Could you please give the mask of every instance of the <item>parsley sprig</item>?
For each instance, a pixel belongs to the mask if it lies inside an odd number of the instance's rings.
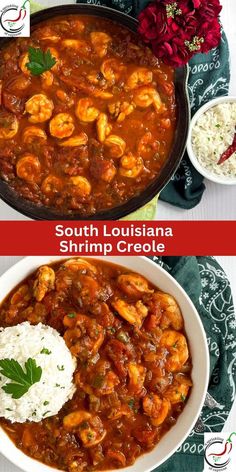
[[[6,393],[12,395],[12,399],[18,399],[28,392],[31,386],[40,381],[42,374],[42,368],[37,365],[35,359],[29,358],[25,363],[25,372],[20,364],[16,360],[7,358],[0,360],[0,373],[6,377],[14,381],[1,387]]]
[[[29,47],[28,52],[29,57],[29,61],[26,65],[26,66],[31,73],[33,75],[37,76],[49,70],[55,65],[57,61],[55,57],[53,57],[50,50],[49,49],[45,52],[40,48]]]

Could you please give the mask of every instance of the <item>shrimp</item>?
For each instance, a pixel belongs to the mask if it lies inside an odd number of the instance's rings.
[[[134,156],[130,151],[128,154],[123,156],[120,161],[120,165],[119,172],[122,176],[130,178],[135,178],[139,176],[139,175],[142,171],[144,167],[142,158],[140,157]]]
[[[55,279],[55,273],[53,269],[51,267],[47,266],[43,266],[41,267],[40,267],[37,273],[36,279],[33,286],[33,290],[34,296],[38,302],[42,301],[46,294],[48,292],[54,289]]]
[[[165,396],[171,403],[172,404],[183,402],[185,401],[188,394],[189,390],[192,385],[191,381],[188,377],[183,374],[179,374],[175,375],[174,380],[172,383],[165,392]]]
[[[153,290],[149,289],[148,282],[147,280],[138,274],[123,274],[118,277],[117,281],[120,288],[128,295],[134,297],[139,297],[144,294],[147,293],[153,293]]]
[[[176,331],[172,330],[165,330],[162,335],[160,341],[160,347],[163,347],[167,349],[169,353],[166,360],[165,367],[169,372],[179,371],[183,366],[187,360],[189,356],[188,346],[186,339],[184,335]]]
[[[112,305],[119,315],[131,324],[136,326],[140,328],[142,324],[148,313],[148,308],[143,304],[141,300],[137,301],[136,304],[129,304],[125,301],[120,299],[118,299],[114,301],[113,300]]]
[[[76,429],[80,424],[91,419],[92,415],[92,414],[84,410],[77,410],[70,413],[63,418],[63,424],[64,428],[68,431],[72,431]]]
[[[88,56],[91,52],[91,48],[88,43],[84,40],[74,39],[66,39],[61,42],[63,47],[68,48],[73,50],[73,49],[79,53],[80,53],[85,56]]]
[[[98,118],[99,114],[99,110],[93,106],[93,102],[91,98],[81,98],[78,102],[75,112],[77,117],[78,117],[81,122],[92,122],[96,120]]]
[[[82,132],[79,135],[75,136],[72,137],[67,140],[60,143],[59,142],[59,146],[66,147],[77,147],[85,145],[88,143],[88,137],[86,133]]]
[[[155,152],[157,152],[160,146],[160,143],[154,139],[152,133],[148,130],[141,138],[138,143],[137,150],[139,155],[144,159],[148,159],[152,157]]]
[[[26,52],[21,55],[19,59],[19,66],[21,70],[25,75],[29,76],[31,75],[30,71],[27,67],[27,65],[29,62],[29,56],[28,52]]]
[[[154,296],[154,301],[160,309],[162,314],[160,321],[160,328],[165,329],[171,327],[175,330],[183,330],[183,318],[179,307],[175,299],[170,295],[166,293],[157,291]]]
[[[101,143],[105,141],[106,137],[108,136],[111,131],[112,127],[108,122],[108,118],[106,114],[104,113],[100,113],[97,119],[97,123],[96,124],[98,139]]]
[[[56,283],[56,288],[58,292],[63,292],[70,288],[72,284],[73,277],[75,272],[81,272],[87,274],[96,274],[97,270],[95,266],[85,260],[79,258],[77,259],[70,259],[66,261],[62,264],[61,269],[57,272]],[[68,324],[68,319],[66,326],[74,326]]]
[[[146,393],[145,389],[143,387],[146,375],[147,369],[141,365],[133,362],[129,362],[128,366],[129,384],[129,391],[137,395],[143,395],[144,391]]]
[[[22,137],[23,143],[30,144],[34,142],[35,141],[47,141],[47,136],[46,132],[42,129],[35,126],[29,126],[31,127],[26,127],[23,132]]]
[[[70,108],[74,105],[74,99],[67,94],[64,90],[60,89],[59,88],[56,92],[56,95],[60,101],[64,103]]]
[[[109,58],[111,59],[106,59],[102,64],[100,70],[106,80],[111,84],[113,84],[117,82],[122,72],[125,68],[125,66],[121,64],[118,60],[114,58]]]
[[[109,35],[103,32],[91,32],[90,35],[91,42],[96,53],[100,58],[104,57],[107,54],[108,46],[112,39]]]
[[[92,188],[90,182],[85,177],[81,176],[72,176],[74,177],[70,177],[69,181],[73,186],[76,191],[76,193],[79,197],[83,197],[85,198],[89,196],[91,192]]]
[[[36,123],[48,121],[51,118],[54,107],[53,101],[49,99],[46,95],[42,94],[37,94],[33,96],[26,102],[25,107],[25,111],[30,114],[29,121],[33,123]]]
[[[171,405],[169,400],[164,398],[162,400],[158,395],[151,393],[147,395],[146,395],[143,400],[143,407],[145,414],[149,416],[151,418],[151,422],[154,426],[158,426],[162,424],[165,420],[170,410]]]
[[[16,168],[17,176],[22,179],[30,183],[37,183],[40,181],[41,177],[41,165],[39,159],[35,155],[28,153],[29,154],[24,154],[18,161],[16,165]]]
[[[52,72],[50,71],[45,71],[41,76],[41,81],[42,87],[43,89],[47,89],[47,88],[51,87],[54,81],[54,76]]]
[[[69,259],[63,263],[63,270],[66,268],[73,272],[82,271],[90,272],[94,274],[98,273],[97,272],[97,270],[96,266],[92,265],[91,263],[84,259],[76,258],[78,259]]]
[[[115,158],[119,158],[124,154],[126,147],[126,143],[121,137],[114,135],[109,135],[105,140],[104,145],[108,148],[110,157]]]
[[[73,321],[73,327],[66,330],[64,334],[64,339],[67,345],[71,352],[74,356],[84,360],[91,358],[97,353],[102,344],[104,340],[104,330],[102,326],[98,324],[95,320],[84,315],[77,314]]]
[[[85,424],[80,428],[79,432],[79,436],[85,448],[90,448],[102,442],[106,435],[106,431],[103,427],[103,424],[101,420],[98,416],[94,416]]]
[[[50,197],[60,192],[61,191],[63,187],[63,183],[61,179],[55,175],[49,174],[43,181],[41,187],[41,189],[42,193],[49,197]]]
[[[128,405],[124,404],[126,405],[121,405],[121,406],[117,408],[113,408],[109,414],[107,419],[116,420],[122,417],[122,416],[131,417],[133,413],[131,408]]]
[[[19,122],[16,116],[12,114],[5,111],[0,111],[0,139],[12,139],[18,132],[19,126]]]
[[[165,110],[165,106],[162,102],[159,94],[156,89],[150,86],[142,86],[144,87],[140,87],[135,91],[133,99],[135,104],[139,107],[142,108],[146,108],[153,104],[154,107],[157,113],[159,113]]]
[[[46,26],[37,31],[37,35],[40,37],[37,39],[48,41],[55,42],[55,43],[60,41],[61,38],[60,37],[50,26]]]
[[[73,117],[68,113],[60,113],[56,115],[55,115],[50,122],[49,127],[51,135],[56,138],[61,139],[71,136],[74,131],[75,127]]]
[[[55,71],[58,70],[59,67],[61,62],[60,59],[59,53],[58,50],[53,47],[49,46],[51,47],[46,48],[48,49],[46,50],[50,52],[52,57],[56,60],[56,62],[51,69],[51,71]]]
[[[109,395],[113,393],[115,389],[116,386],[119,385],[120,381],[117,375],[111,370],[109,370],[103,374],[99,372],[99,367],[98,369],[96,365],[96,373],[93,379],[92,380],[92,385],[96,390],[96,394],[99,395]]]
[[[101,98],[105,100],[111,99],[113,96],[114,95],[110,92],[108,92],[104,90],[99,90],[95,89],[91,91],[91,93],[94,97],[99,98]]]
[[[27,284],[22,284],[12,296],[10,302],[11,305],[20,306],[24,305],[31,299],[31,295],[29,287]]]
[[[123,102],[117,101],[117,102],[109,104],[108,107],[108,109],[111,115],[115,118],[117,118],[117,121],[118,123],[124,121],[124,119],[134,111],[134,104],[130,104],[129,102]]]
[[[128,78],[126,84],[127,84],[127,88],[132,90],[142,85],[146,85],[152,82],[153,78],[153,76],[152,72],[145,68],[140,67],[133,72],[131,74]]]

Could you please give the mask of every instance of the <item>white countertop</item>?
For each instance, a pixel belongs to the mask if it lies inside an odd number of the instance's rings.
[[[236,257],[220,256],[222,257],[215,257],[225,271],[230,281],[233,293],[234,300],[236,305]],[[228,433],[236,430],[236,400],[223,430]],[[4,257],[0,257],[0,276],[10,267],[19,260],[22,258],[20,257],[10,257],[6,256]],[[0,472],[20,472],[20,469],[12,464],[0,454]],[[200,471],[190,471],[193,472],[202,472]],[[176,470],[175,472],[180,472],[180,470]],[[172,470],[167,472],[173,472]]]
[[[161,220],[220,220],[224,219],[229,220],[236,219],[236,205],[231,203],[236,201],[236,186],[218,185],[212,182],[205,180],[206,188],[202,200],[198,206],[191,210],[185,210],[177,208],[164,202],[159,201],[157,211],[156,219]],[[236,61],[232,59],[236,57],[236,4],[235,0],[220,0],[223,6],[222,15],[222,21],[229,41],[231,56],[231,73],[230,94],[236,96]],[[28,219],[0,200],[0,220],[27,220]],[[38,3],[47,6],[54,6],[60,4],[76,3],[72,0],[38,0]]]

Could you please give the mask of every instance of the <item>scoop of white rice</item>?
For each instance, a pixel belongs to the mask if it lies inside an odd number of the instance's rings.
[[[21,423],[27,420],[35,422],[39,422],[43,419],[57,414],[65,403],[72,398],[75,391],[75,387],[73,383],[73,375],[76,366],[76,362],[66,345],[64,340],[54,328],[40,324],[33,326],[27,322],[15,326],[0,329],[0,359],[12,359],[17,360],[25,372],[25,363],[30,358],[35,359],[37,366],[42,367],[42,375],[40,381],[31,386],[28,391],[20,399],[14,399],[2,389],[2,386],[13,381],[0,374],[0,417],[4,417],[12,422],[17,422]]]

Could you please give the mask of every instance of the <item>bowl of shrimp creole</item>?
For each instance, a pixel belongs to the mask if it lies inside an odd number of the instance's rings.
[[[1,276],[0,289],[0,453],[26,472],[80,471],[93,470],[97,472],[122,469],[126,472],[149,472],[167,460],[187,438],[200,414],[207,390],[209,377],[209,356],[206,337],[201,320],[190,298],[173,277],[157,264],[145,257],[121,257],[75,258],[39,256],[24,258]]]
[[[163,189],[170,179],[178,166],[185,149],[189,124],[189,106],[187,90],[188,71],[187,66],[175,69],[161,62],[143,42],[137,32],[138,21],[125,14],[105,7],[85,4],[78,4],[49,8],[31,15],[31,38],[1,38],[0,70],[1,98],[0,121],[0,197],[13,208],[31,218],[51,220],[64,219],[117,220],[133,212],[147,203]]]

